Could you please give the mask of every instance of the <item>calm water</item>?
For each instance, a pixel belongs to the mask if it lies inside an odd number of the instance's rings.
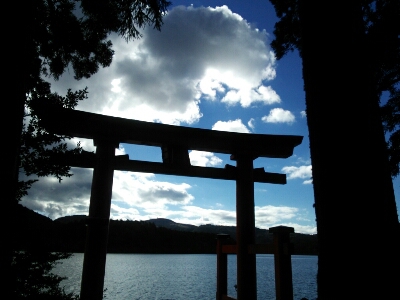
[[[199,300],[208,300],[215,299],[216,285],[216,254],[188,255],[132,254],[108,254],[105,279],[105,299],[114,300],[186,300],[194,299]],[[293,288],[294,300],[300,300],[303,296],[311,300],[316,299],[317,256],[293,256],[292,257]],[[257,255],[257,283],[259,300],[275,299],[274,264],[273,255]],[[74,254],[70,259],[66,260],[56,268],[54,272],[69,278],[63,282],[67,291],[79,294],[83,259],[83,254]],[[228,292],[230,296],[237,297],[234,286],[236,282],[236,255],[228,255]]]

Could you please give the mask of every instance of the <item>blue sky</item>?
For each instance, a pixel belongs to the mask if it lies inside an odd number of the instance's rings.
[[[295,147],[293,156],[287,159],[258,158],[254,162],[254,167],[264,167],[265,171],[287,174],[287,185],[255,184],[255,205],[256,227],[263,228],[281,225],[293,226],[298,233],[316,233],[310,154],[301,68],[301,61],[297,53],[290,53],[281,60],[277,62],[269,45],[273,38],[273,28],[277,19],[273,8],[269,1],[173,1],[160,32],[150,28],[146,28],[141,39],[127,43],[119,37],[111,36],[115,52],[112,65],[100,71],[88,80],[74,81],[72,72],[67,72],[58,82],[52,82],[52,89],[60,94],[65,94],[68,88],[77,89],[88,87],[89,98],[78,105],[77,109],[102,114],[145,121],[208,129],[249,133],[300,135],[304,137],[301,145]],[[178,222],[197,225],[206,224],[235,225],[235,182],[230,181],[123,172],[115,171],[114,179],[111,218],[116,219],[145,220],[152,218],[168,218]],[[64,179],[61,184],[54,178],[42,178],[22,200],[22,204],[53,219],[67,215],[88,214],[92,170],[73,168],[74,177]],[[128,154],[131,159],[161,162],[161,150],[157,148],[121,144],[116,154]],[[226,164],[236,165],[227,154],[190,152],[191,165],[222,167]],[[95,151],[92,140],[80,140],[87,151]],[[394,182],[396,198],[400,198],[400,182],[398,178]],[[343,166],[343,172],[348,172],[352,166]],[[336,188],[340,188],[340,177]]]

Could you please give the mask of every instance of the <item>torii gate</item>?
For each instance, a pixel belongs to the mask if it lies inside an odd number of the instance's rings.
[[[301,143],[303,136],[253,134],[235,133],[160,124],[107,116],[75,110],[46,106],[36,109],[41,123],[49,131],[57,134],[89,139],[93,139],[97,152],[71,158],[63,157],[63,163],[72,166],[90,168],[94,168],[92,183],[82,277],[80,300],[101,300],[103,295],[111,201],[114,170],[156,173],[161,174],[231,180],[236,180],[236,216],[237,222],[236,231],[237,253],[237,300],[257,300],[256,271],[256,254],[248,252],[248,247],[255,244],[254,182],[286,184],[286,174],[266,173],[263,168],[253,169],[253,160],[258,157],[287,158],[293,154],[293,148]],[[132,160],[127,156],[115,156],[115,149],[119,147],[119,143],[126,143],[161,147],[163,163]],[[236,167],[228,165],[223,168],[201,167],[191,166],[188,153],[189,149],[229,154],[231,159],[236,161]]]

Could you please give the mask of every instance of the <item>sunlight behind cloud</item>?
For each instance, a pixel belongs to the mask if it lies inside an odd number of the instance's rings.
[[[89,88],[89,99],[78,104],[78,109],[125,118],[179,125],[183,123],[193,124],[199,121],[202,116],[199,106],[200,100],[222,101],[228,105],[239,105],[245,108],[255,104],[268,105],[280,102],[280,97],[267,82],[274,79],[276,75],[275,65],[276,59],[269,46],[268,36],[265,31],[254,28],[239,15],[231,11],[227,6],[215,7],[190,7],[178,6],[171,9],[165,17],[161,32],[150,28],[143,29],[143,38],[128,43],[115,35],[111,36],[115,55],[110,67],[102,69],[89,80],[74,81],[71,75],[66,74],[58,81],[52,82],[52,88],[61,94],[68,88]]]

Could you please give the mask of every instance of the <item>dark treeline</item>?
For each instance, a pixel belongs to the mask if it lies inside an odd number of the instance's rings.
[[[193,254],[198,253],[211,254],[216,253],[216,234],[221,233],[229,234],[232,238],[230,242],[234,243],[235,227],[231,226],[222,226],[208,225],[196,226],[176,223],[170,220],[158,219],[148,221],[133,221],[111,220],[109,230],[108,253],[154,253],[165,254],[169,253],[184,254]],[[18,226],[18,234],[16,238],[17,250],[40,249],[47,251],[80,253],[84,252],[86,229],[86,216],[76,216],[64,217],[53,221],[18,204],[21,223]],[[294,245],[294,254],[304,254],[317,255],[316,247],[317,241],[316,235],[309,235],[294,233],[291,238]],[[272,243],[272,236],[267,230],[256,228],[256,243],[261,244]]]

